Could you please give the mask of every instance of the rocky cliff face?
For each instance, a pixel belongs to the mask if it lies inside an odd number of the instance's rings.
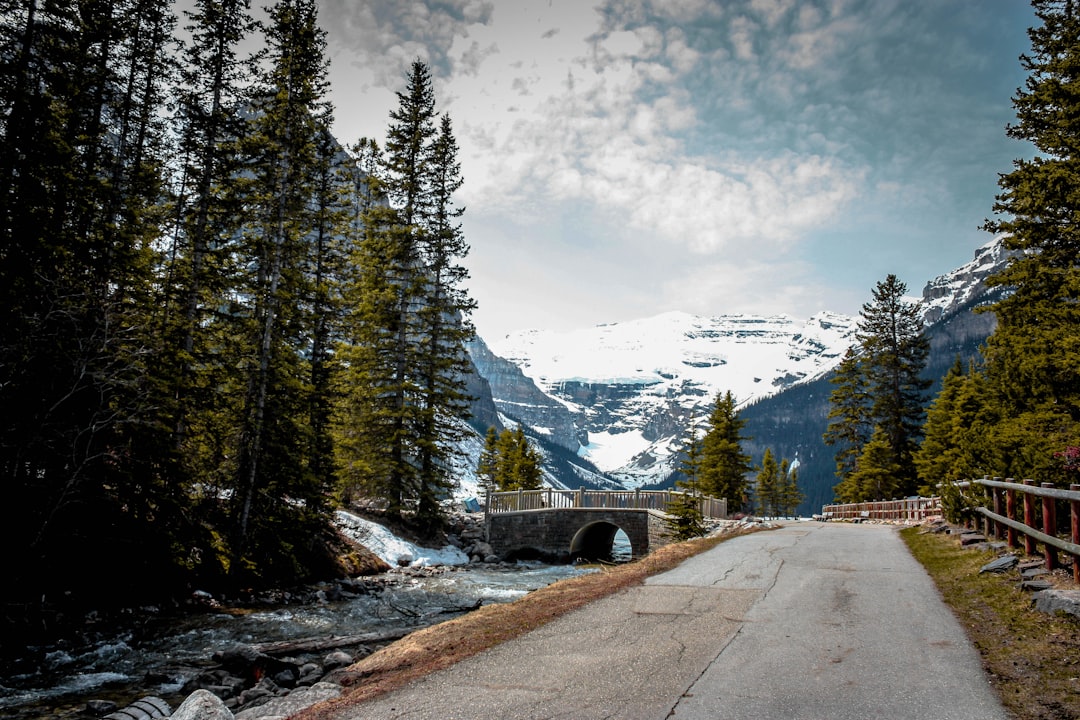
[[[479,372],[489,385],[494,404],[498,411],[510,418],[525,424],[557,445],[574,452],[588,442],[587,433],[576,426],[572,415],[562,403],[541,391],[532,380],[524,375],[519,367],[513,363],[493,354],[484,341],[478,337],[467,347]]]
[[[921,299],[924,310],[924,324],[929,327],[958,313],[969,310],[978,305],[994,302],[1004,290],[988,288],[985,282],[987,277],[1005,267],[1013,253],[1003,248],[1000,240],[994,240],[976,250],[974,260],[954,270],[929,281],[923,289]]]

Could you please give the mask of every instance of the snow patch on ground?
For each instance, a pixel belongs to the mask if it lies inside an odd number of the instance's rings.
[[[396,536],[386,527],[339,509],[335,514],[335,520],[342,532],[359,544],[363,545],[391,566],[407,566],[414,567],[434,565],[461,565],[469,563],[469,559],[460,549],[448,545],[441,549],[424,548]]]

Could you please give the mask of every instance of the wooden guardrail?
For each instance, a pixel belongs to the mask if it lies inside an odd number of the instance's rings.
[[[922,522],[928,517],[942,514],[941,502],[939,497],[924,498],[916,497],[899,500],[827,505],[822,508],[821,519],[878,520],[914,522]]]
[[[671,502],[686,493],[674,491],[605,491],[580,489],[576,490],[561,490],[550,488],[488,493],[486,500],[486,510],[488,514],[555,508],[593,508],[666,510]],[[727,517],[727,500],[696,495],[699,508],[705,518],[723,519]]]
[[[1035,480],[1025,479],[1019,484],[1012,479],[984,478],[968,482],[957,483],[962,492],[976,486],[984,487],[985,497],[992,507],[975,506],[974,511],[982,516],[984,534],[999,539],[1005,538],[1011,548],[1020,548],[1018,533],[1024,536],[1023,542],[1025,553],[1035,555],[1037,544],[1042,544],[1045,565],[1049,571],[1059,567],[1058,550],[1072,556],[1073,581],[1080,583],[1080,484],[1071,484],[1069,490],[1060,489],[1049,483],[1035,484]],[[1063,501],[1069,504],[1071,525],[1070,542],[1058,537],[1057,501]],[[1041,514],[1041,529],[1035,525]],[[1022,496],[1018,507],[1018,494]]]

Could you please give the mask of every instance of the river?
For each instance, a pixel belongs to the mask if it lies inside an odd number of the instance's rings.
[[[233,645],[339,635],[349,635],[424,627],[451,618],[474,605],[508,602],[561,579],[589,571],[583,567],[519,563],[513,566],[481,564],[395,569],[364,583],[371,592],[330,602],[269,606],[236,614],[210,612],[176,616],[134,615],[130,628],[89,633],[86,638],[30,648],[0,669],[0,716],[21,719],[75,716],[93,699],[109,699],[122,705],[146,695],[158,695],[176,707],[183,698],[181,690],[187,681],[206,666],[213,653]],[[629,551],[620,545],[615,548],[616,557]],[[394,553],[402,553],[400,543],[392,543]]]

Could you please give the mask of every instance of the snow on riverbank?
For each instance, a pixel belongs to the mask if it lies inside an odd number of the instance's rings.
[[[396,536],[383,526],[345,511],[340,510],[335,513],[335,520],[342,531],[353,540],[363,545],[393,567],[402,566],[418,567],[432,565],[461,565],[469,563],[469,559],[460,549],[448,545],[441,549],[423,548]]]

